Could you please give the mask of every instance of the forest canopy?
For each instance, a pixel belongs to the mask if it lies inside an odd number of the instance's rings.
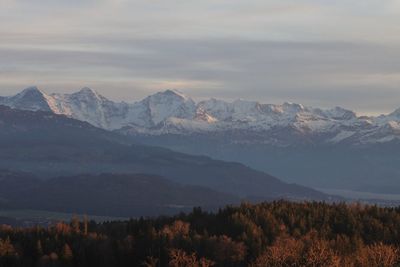
[[[357,204],[329,204],[318,202],[295,203],[286,201],[278,201],[253,205],[245,203],[237,207],[229,206],[214,213],[206,212],[196,207],[191,213],[168,217],[142,218],[121,221],[98,223],[85,219],[73,218],[71,222],[60,222],[49,227],[14,228],[3,224],[0,229],[0,266],[169,266],[395,266],[400,263],[400,208],[387,208]]]

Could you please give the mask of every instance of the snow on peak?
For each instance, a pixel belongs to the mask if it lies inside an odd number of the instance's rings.
[[[201,109],[208,114],[215,118],[216,118],[221,121],[226,120],[232,117],[233,109],[233,105],[230,103],[220,100],[214,99],[216,98],[211,98],[211,99],[203,101],[198,104],[198,109]]]
[[[78,94],[93,95],[98,95],[98,93],[94,90],[88,87],[86,87],[82,88],[79,92],[76,93]]]
[[[41,98],[44,98],[46,94],[35,86],[31,86],[23,90],[19,93],[14,96],[10,97],[11,98],[15,100],[15,101],[19,99],[28,99],[37,100]]]
[[[191,105],[191,104],[195,105],[195,102],[190,98],[175,90],[167,90],[165,91],[156,93],[147,97],[141,101],[144,101],[158,105],[171,104],[181,105],[182,104],[187,104]]]
[[[186,100],[191,99],[185,95],[181,92],[175,89],[168,89],[163,92],[159,92],[155,94],[157,95],[166,96],[174,97],[178,97]]]
[[[14,96],[8,97],[2,99],[1,104],[12,107],[12,108],[28,110],[36,111],[39,110],[47,111],[51,111],[51,109],[47,102],[48,95],[47,95],[36,87],[37,86],[33,86],[25,89],[19,93]]]
[[[148,116],[147,121],[151,122],[154,126],[162,122],[171,117],[183,118],[187,119],[191,119],[195,116],[196,105],[193,100],[174,90],[165,90],[167,91],[157,93],[150,96],[141,101],[134,104],[134,109],[142,110],[146,110],[147,116]]]
[[[72,97],[74,97],[86,100],[93,100],[97,101],[106,100],[106,98],[101,95],[96,91],[88,87],[84,87],[79,91],[69,95]]]
[[[32,94],[34,93],[37,94],[35,93],[40,94],[45,94],[36,86],[31,86],[26,88],[20,93],[19,94],[19,95]]]
[[[290,102],[285,102],[282,106],[283,111],[288,112],[296,113],[301,112],[305,110],[305,107],[303,105]]]
[[[321,115],[331,119],[340,120],[347,120],[356,119],[357,117],[356,113],[350,110],[345,109],[340,107],[336,107],[334,108],[325,110],[319,109],[314,109],[314,112]]]

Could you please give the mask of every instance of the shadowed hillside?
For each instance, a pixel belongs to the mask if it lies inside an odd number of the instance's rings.
[[[142,173],[159,175],[177,183],[209,187],[214,190],[242,197],[250,197],[279,198],[283,197],[299,199],[327,199],[326,195],[312,189],[293,184],[284,183],[276,178],[262,172],[254,170],[241,164],[214,160],[203,156],[192,156],[157,147],[129,144],[124,137],[63,116],[50,113],[15,110],[5,107],[0,107],[0,168],[34,173],[40,178],[44,177],[67,176],[83,173]]]

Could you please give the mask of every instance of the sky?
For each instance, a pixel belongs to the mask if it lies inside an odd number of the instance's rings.
[[[0,95],[12,95],[26,87],[35,85],[47,92],[68,93],[76,91],[83,87],[91,87],[110,99],[118,101],[134,101],[161,90],[176,89],[198,100],[212,97],[230,100],[239,98],[277,104],[288,101],[319,107],[341,106],[355,110],[360,114],[377,114],[390,112],[400,106],[400,0],[293,0],[196,0],[34,0],[0,0]]]

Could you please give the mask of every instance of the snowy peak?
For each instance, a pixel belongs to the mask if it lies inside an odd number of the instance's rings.
[[[286,102],[281,106],[283,111],[286,112],[293,113],[297,113],[305,111],[305,107],[303,105],[290,102]]]
[[[178,104],[191,103],[195,104],[193,100],[180,92],[176,90],[167,90],[162,92],[158,92],[145,98],[144,101],[147,101],[157,103],[176,103]]]
[[[0,104],[6,105],[16,109],[22,109],[34,111],[40,110],[47,111],[52,111],[49,104],[48,105],[48,100],[50,97],[36,87],[32,86],[25,89],[21,92],[14,96],[2,98]]]
[[[195,102],[191,99],[176,91],[170,90],[165,90],[167,91],[157,93],[148,97],[134,105],[141,106],[147,110],[148,116],[150,116],[149,120],[155,125],[160,123],[171,117],[182,118],[187,119],[191,119],[195,116],[196,106]]]
[[[86,87],[84,87],[79,91],[70,95],[70,97],[74,97],[75,98],[84,100],[89,101],[107,101],[107,99],[96,91],[90,88]]]
[[[198,104],[198,108],[202,110],[213,117],[216,118],[221,121],[226,120],[232,117],[233,109],[233,105],[230,103],[220,100],[214,99],[216,98],[211,98],[211,99],[203,101]]]
[[[21,100],[24,99],[40,100],[45,98],[45,93],[40,90],[35,86],[33,86],[25,89],[16,95],[10,98],[11,99],[15,101]]]
[[[167,97],[179,98],[185,100],[189,100],[190,98],[185,95],[181,92],[177,90],[169,89],[166,90],[162,92],[159,92],[153,95],[153,96],[158,95],[156,96]]]
[[[35,86],[30,86],[32,87],[29,87],[23,90],[23,91],[16,95],[17,96],[23,96],[31,94],[32,95],[43,95],[44,93]]]
[[[340,107],[336,107],[334,108],[325,110],[319,109],[314,109],[314,111],[315,113],[328,118],[338,120],[347,120],[356,119],[357,117],[356,113],[350,110],[345,109]]]
[[[116,103],[109,100],[91,88],[86,87],[75,93],[55,96],[59,102],[58,106],[62,108],[59,113],[66,114],[71,117],[88,122],[98,127],[109,129],[120,128],[126,111],[126,104],[122,103]]]
[[[73,93],[69,95],[64,95],[71,99],[75,99],[73,100],[78,101],[89,103],[95,103],[98,105],[102,103],[103,102],[112,102],[91,88],[86,87],[84,88],[83,88],[79,91],[75,93]]]
[[[95,91],[89,88],[84,88],[77,92],[72,94],[55,94],[47,95],[36,87],[30,87],[15,95],[15,96],[0,98],[0,104],[8,106],[17,109],[37,111],[37,110],[53,112],[57,114],[61,114],[80,120],[88,122],[95,126],[108,129],[112,128],[114,125],[113,116],[117,117],[122,115],[120,109],[122,104],[115,103],[106,99]]]
[[[78,92],[75,94],[79,94],[90,95],[95,96],[99,94],[94,90],[88,87],[85,87],[83,88]]]

